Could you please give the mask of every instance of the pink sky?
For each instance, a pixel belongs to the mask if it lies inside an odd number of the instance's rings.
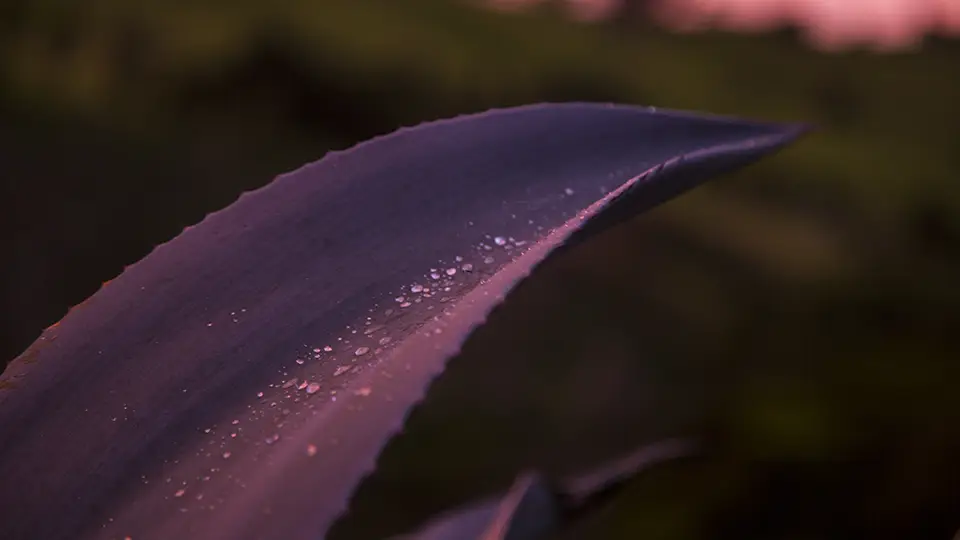
[[[899,49],[916,45],[924,34],[931,32],[960,35],[960,0],[670,0],[661,14],[665,24],[681,28],[697,28],[712,19],[714,24],[722,28],[747,31],[768,29],[787,22],[798,23],[815,45],[829,49],[835,49],[857,44],[865,44],[884,49]]]
[[[711,26],[740,31],[759,31],[771,29],[786,23],[795,23],[802,27],[806,35],[816,47],[832,50],[857,45],[865,45],[882,50],[910,48],[916,46],[924,34],[935,32],[960,37],[960,0],[662,0],[663,6],[658,12],[658,19],[666,25],[679,30],[694,30]],[[588,20],[602,18],[617,8],[621,0],[565,0],[575,16]],[[501,8],[517,8],[544,0],[488,0]]]

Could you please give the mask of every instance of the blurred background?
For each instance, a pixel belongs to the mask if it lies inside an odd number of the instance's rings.
[[[560,475],[668,435],[698,434],[708,442],[708,456],[649,471],[600,512],[564,534],[569,538],[950,538],[960,526],[960,393],[955,389],[960,371],[960,74],[960,3],[953,0],[542,0],[304,0],[242,1],[2,0],[0,7],[0,213],[3,236],[0,354],[11,360],[48,326],[158,244],[273,177],[367,138],[423,121],[496,107],[544,101],[611,101],[816,124],[822,130],[769,160],[712,183],[555,260],[517,291],[472,339],[383,458],[381,471],[359,492],[354,511],[336,532],[339,538],[370,538],[406,529],[439,510],[508,485],[518,467],[535,465]]]

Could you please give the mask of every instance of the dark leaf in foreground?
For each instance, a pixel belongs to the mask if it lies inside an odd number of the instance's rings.
[[[0,517],[5,538],[313,538],[323,534],[344,510],[359,481],[373,468],[379,452],[473,328],[552,251],[649,208],[714,175],[752,161],[792,140],[802,128],[616,106],[567,104],[496,111],[405,129],[322,159],[242,197],[131,266],[50,329],[6,369],[0,384]]]
[[[691,442],[680,440],[667,440],[656,444],[645,446],[631,454],[588,473],[554,485],[538,473],[531,472],[521,475],[507,493],[449,513],[435,520],[416,533],[400,537],[396,540],[536,540],[557,532],[568,522],[580,517],[601,504],[628,481],[648,468],[663,462],[691,455],[695,447]]]

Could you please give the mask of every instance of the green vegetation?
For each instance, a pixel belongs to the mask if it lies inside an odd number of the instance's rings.
[[[825,56],[805,49],[787,32],[762,36],[673,35],[643,25],[632,29],[576,25],[548,12],[504,17],[445,0],[276,0],[272,2],[161,2],[10,0],[0,11],[0,155],[3,165],[2,221],[12,242],[3,270],[3,308],[14,316],[1,339],[8,358],[24,348],[45,327],[156,245],[274,175],[360,140],[420,121],[493,107],[547,100],[609,100],[821,125],[821,131],[787,152],[676,201],[549,264],[536,282],[527,283],[473,340],[384,458],[384,472],[364,487],[346,531],[390,532],[482,490],[504,486],[512,467],[535,462],[558,472],[595,461],[644,440],[690,430],[708,434],[713,452],[693,465],[664,468],[640,479],[601,516],[575,531],[585,538],[948,538],[959,525],[960,476],[950,459],[960,450],[958,381],[960,277],[960,78],[960,43],[931,39],[920,54]]]

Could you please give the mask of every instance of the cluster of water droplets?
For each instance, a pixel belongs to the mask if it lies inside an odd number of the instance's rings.
[[[175,480],[171,473],[160,472],[161,481],[170,486],[164,498],[176,503],[180,512],[214,510],[224,502],[222,489],[205,497],[204,485],[221,473],[236,487],[245,490],[244,471],[229,468],[228,464],[243,452],[254,452],[253,460],[270,459],[270,450],[282,442],[284,434],[295,430],[311,416],[318,414],[317,404],[334,401],[345,392],[352,377],[343,376],[376,367],[382,357],[406,335],[433,320],[440,321],[438,306],[457,299],[523,253],[527,247],[549,233],[543,226],[527,219],[526,227],[510,227],[526,240],[504,235],[483,235],[466,257],[457,256],[450,262],[441,261],[418,279],[387,295],[382,307],[376,302],[369,310],[370,315],[358,324],[347,326],[340,336],[320,346],[304,347],[304,351],[294,357],[292,366],[279,368],[277,380],[255,394],[255,398],[225,426],[215,425],[199,429],[207,442],[196,455],[207,460],[192,478]],[[310,442],[303,449],[304,457],[322,459],[321,445]],[[362,387],[351,390],[358,398],[374,395],[374,388]],[[247,309],[230,312],[232,324],[240,323]],[[570,215],[560,208],[556,226],[562,226]],[[565,188],[559,198],[574,196],[574,189]],[[175,459],[164,463],[172,468],[180,463]],[[149,484],[148,476],[142,475],[142,484]],[[610,191],[600,186],[601,196]],[[518,220],[517,215],[510,215],[510,220]],[[442,333],[438,326],[432,333]],[[621,175],[619,170],[610,177]]]
[[[293,365],[279,368],[277,380],[257,393],[242,415],[238,414],[226,427],[214,426],[200,429],[210,440],[198,454],[211,460],[230,461],[239,452],[254,452],[254,460],[269,459],[269,449],[282,442],[283,436],[305,423],[309,416],[318,414],[318,404],[337,401],[353,378],[344,376],[375,367],[388,351],[406,335],[434,319],[439,320],[439,307],[457,299],[495,273],[498,269],[521,255],[529,244],[546,234],[545,228],[528,219],[523,235],[526,240],[504,235],[483,234],[466,257],[459,255],[448,261],[440,261],[419,278],[386,295],[387,301],[372,306],[367,317],[358,324],[347,326],[339,337],[317,346],[308,346],[292,359]],[[213,466],[204,466],[192,482],[174,482],[170,476],[165,479],[172,487],[168,499],[203,501],[202,484],[224,468],[213,462]],[[307,458],[323,457],[317,444],[308,443],[302,451]],[[374,394],[374,388],[364,387],[351,390],[354,395],[364,397]],[[223,500],[200,502],[201,507],[213,511]],[[241,488],[247,487],[241,478],[228,472],[227,476]],[[234,324],[244,311],[231,313]],[[569,187],[563,192],[567,197],[575,193]],[[256,437],[247,433],[268,434]],[[185,512],[189,509],[184,505],[179,511]]]

